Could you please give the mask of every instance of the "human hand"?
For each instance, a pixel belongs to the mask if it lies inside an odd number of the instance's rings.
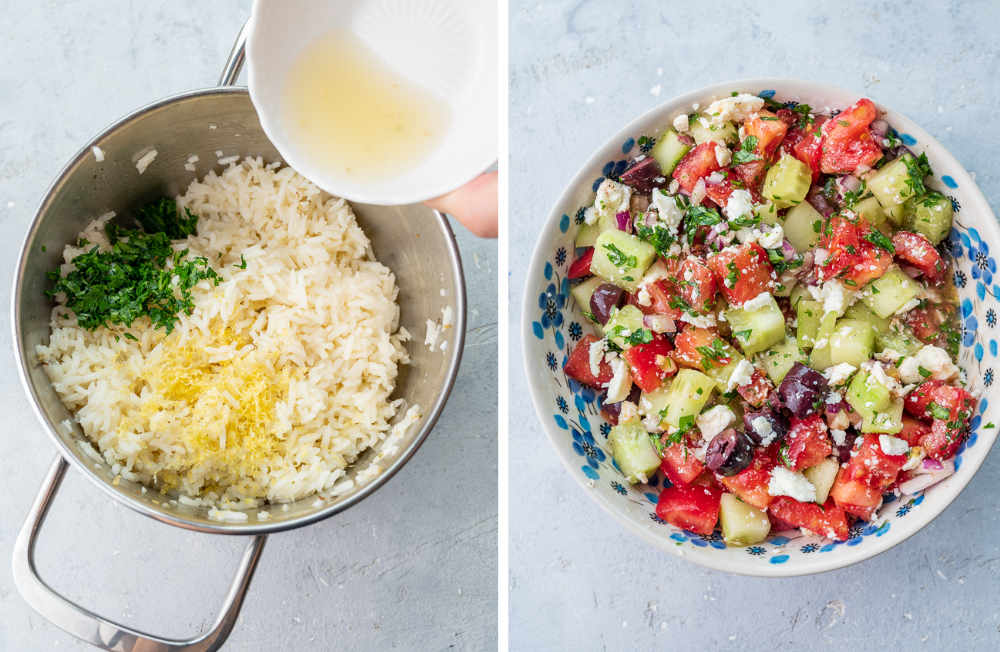
[[[484,238],[496,238],[498,234],[498,176],[496,171],[482,174],[463,186],[445,195],[423,202],[429,207],[453,216],[475,235]]]

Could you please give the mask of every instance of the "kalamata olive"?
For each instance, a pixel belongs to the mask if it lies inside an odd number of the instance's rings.
[[[744,423],[747,435],[755,444],[767,446],[776,441],[783,441],[789,429],[789,421],[782,413],[768,408],[756,411],[749,411],[744,414]]]
[[[605,420],[613,425],[617,425],[620,415],[622,402],[604,403],[601,407],[601,413]],[[633,385],[627,400],[637,405],[641,397],[641,389],[637,386]]]
[[[855,432],[850,430],[847,431],[844,444],[836,447],[836,450],[840,464],[849,461],[856,440],[859,435]]]
[[[803,418],[823,408],[822,400],[828,389],[828,382],[823,375],[800,362],[796,362],[784,378],[778,390],[779,396],[784,406],[796,417]]]
[[[754,452],[754,444],[745,433],[730,428],[712,438],[706,450],[705,463],[709,469],[724,476],[733,476],[749,466],[753,458]]]
[[[599,323],[604,324],[608,321],[613,308],[620,306],[625,295],[623,289],[611,283],[605,283],[598,286],[593,292],[590,299],[590,309],[595,318]]]
[[[641,160],[634,162],[622,173],[620,178],[621,182],[634,188],[642,193],[648,193],[655,187],[665,185],[667,180],[656,159],[651,156],[647,156]]]

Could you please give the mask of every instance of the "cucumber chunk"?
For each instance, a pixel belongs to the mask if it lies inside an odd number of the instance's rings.
[[[908,276],[897,267],[893,266],[889,268],[883,276],[871,282],[867,290],[862,294],[862,301],[877,315],[882,318],[889,318],[904,305],[919,296],[921,289],[921,285]]]
[[[667,129],[657,138],[656,142],[650,151],[650,155],[657,161],[664,176],[669,176],[679,162],[687,153],[692,148],[680,141],[678,134],[672,129]]]
[[[800,349],[795,337],[787,336],[784,341],[763,352],[758,356],[765,368],[767,375],[776,386],[780,385],[786,374],[796,362],[807,363],[807,357]]]
[[[864,321],[849,319],[839,319],[834,331],[830,338],[830,349],[829,353],[831,365],[843,363],[859,366],[870,358],[874,350],[875,330],[871,325]]]
[[[889,408],[892,401],[890,390],[883,385],[873,381],[869,382],[870,377],[867,371],[860,370],[853,378],[848,387],[845,399],[854,410],[864,418],[871,418],[875,415],[884,411]]]
[[[726,350],[726,355],[730,358],[730,362],[722,367],[714,367],[704,372],[715,381],[720,392],[725,392],[728,387],[729,381],[738,364],[746,358],[731,347],[727,345],[724,349]]]
[[[661,412],[663,416],[662,425],[671,430],[679,428],[683,419],[686,423],[690,418],[692,424],[694,418],[698,415],[709,400],[716,385],[715,381],[707,375],[692,369],[682,368],[678,372],[671,384],[668,396]]]
[[[591,272],[631,292],[636,290],[644,273],[656,258],[656,252],[653,246],[628,233],[616,229],[605,231],[600,234],[595,242],[594,256],[591,262]]]
[[[643,417],[655,414],[659,414],[668,403],[670,394],[670,384],[664,384],[650,392],[642,392],[638,404],[638,412]]]
[[[746,546],[755,544],[765,540],[770,532],[770,521],[766,513],[742,501],[735,495],[727,493],[721,496],[719,518],[724,540],[727,544],[737,546]]]
[[[802,202],[789,209],[785,215],[783,228],[785,237],[799,253],[804,253],[816,245],[820,237],[824,222],[823,216],[808,202]]]
[[[590,301],[592,295],[595,289],[606,281],[600,277],[594,276],[572,286],[570,293],[575,302],[583,312],[589,315],[591,314]]]
[[[798,284],[791,292],[789,298],[790,304],[793,309],[797,308],[799,302],[804,299],[807,300],[811,300],[812,296],[805,284]]]
[[[743,352],[748,356],[763,350],[781,341],[785,334],[785,325],[784,316],[773,296],[767,294],[767,300],[763,305],[750,308],[733,308],[726,311],[726,319],[730,324],[734,340],[738,343]],[[757,298],[748,303],[755,303]]]
[[[822,316],[810,356],[810,366],[821,371],[832,366],[830,340],[835,330],[838,315],[834,312],[829,312]]]
[[[908,183],[909,177],[909,170],[907,166],[907,161],[913,162],[913,157],[909,154],[904,154],[897,159],[885,165],[867,181],[867,186],[883,208],[887,209],[887,214],[889,218],[893,219],[892,213],[888,211],[891,207],[900,206],[913,196],[913,190]]]
[[[764,202],[755,206],[754,211],[756,215],[760,220],[761,224],[773,225],[777,224],[779,220],[778,215],[777,208],[772,202]]]
[[[605,336],[611,341],[621,348],[626,348],[625,337],[643,327],[643,313],[633,305],[626,305],[621,308],[612,310],[611,314],[603,329]]]
[[[824,504],[835,481],[840,465],[837,459],[833,457],[830,457],[817,464],[804,470],[803,473],[816,489],[816,502],[820,504]]]
[[[799,205],[805,198],[811,185],[812,179],[811,171],[808,166],[793,156],[784,154],[767,172],[762,188],[762,195],[773,202],[778,209]]]
[[[701,116],[697,116],[690,119],[690,135],[698,145],[706,142],[713,141],[722,144],[735,144],[739,139],[737,130],[734,124],[728,121],[721,125],[703,124]]]
[[[874,433],[895,434],[900,432],[903,426],[902,421],[902,416],[904,405],[903,399],[897,399],[890,402],[889,406],[880,412],[863,416],[861,427],[861,432],[866,433]]]
[[[874,196],[869,196],[855,203],[854,212],[868,222],[873,226],[877,227],[886,221],[887,216],[880,203]]]
[[[884,333],[876,334],[876,347],[879,352],[889,349],[896,351],[905,357],[911,356],[915,354],[923,347],[923,343],[919,341],[908,327],[900,324],[891,325]]]
[[[937,192],[933,192],[914,200],[913,211],[907,220],[907,226],[912,230],[925,236],[935,245],[939,244],[950,232],[953,220],[953,207],[950,199]]]
[[[819,329],[823,313],[823,306],[821,302],[805,298],[798,301],[796,305],[797,317],[797,340],[802,348],[808,350],[813,348]]]
[[[614,426],[609,433],[608,438],[613,458],[629,483],[646,482],[659,468],[661,461],[651,440],[650,435],[642,424],[636,421],[632,421]]]
[[[887,333],[890,327],[890,321],[877,315],[873,312],[862,302],[856,302],[849,307],[843,317],[868,323],[874,329],[876,336],[881,333]]]

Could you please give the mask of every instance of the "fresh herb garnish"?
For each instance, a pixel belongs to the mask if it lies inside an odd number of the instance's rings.
[[[178,216],[175,203],[168,199],[162,199],[138,211],[137,218],[145,230],[135,230],[108,223],[104,228],[112,248],[102,252],[97,245],[73,259],[73,270],[63,275],[57,268],[46,275],[55,285],[45,293],[51,297],[64,293],[66,306],[76,314],[78,326],[88,330],[117,323],[129,327],[138,317],[147,316],[155,328],[164,328],[168,334],[174,329],[180,313],[191,314],[194,306],[190,289],[203,279],[210,279],[217,285],[221,279],[204,257],[187,258],[188,250],[173,251],[170,233],[182,238],[195,233],[197,217],[185,210],[186,217]]]
[[[895,251],[894,246],[891,239],[880,231],[872,230],[863,237],[868,241],[885,250],[891,254]]]
[[[792,111],[799,114],[798,125],[799,129],[804,129],[807,125],[812,124],[814,120],[812,116],[810,115],[812,110],[809,104],[799,104],[792,108]]]
[[[623,252],[613,243],[608,243],[603,246],[608,252],[607,256],[609,260],[615,267],[622,268],[634,268],[638,266],[638,262],[636,256],[628,255]]]
[[[735,152],[732,157],[732,161],[737,164],[748,163],[754,161],[761,160],[760,156],[755,153],[758,142],[757,136],[749,135],[742,141],[740,149]]]
[[[918,372],[923,378],[927,378],[931,376],[932,374],[933,373],[921,366],[918,366]]]
[[[788,270],[798,268],[803,265],[803,258],[799,256],[794,257],[790,260],[786,260],[782,252],[777,249],[770,249],[765,251],[767,251],[769,259],[776,273],[780,274]]]
[[[701,226],[712,226],[723,221],[717,210],[698,205],[693,205],[688,207],[685,213],[685,225],[684,229],[689,241],[692,241],[697,228]]]
[[[709,370],[713,367],[715,362],[725,361],[729,359],[726,349],[726,343],[719,338],[715,338],[710,346],[704,345],[695,348],[702,356],[701,365],[705,370]]]
[[[935,419],[947,420],[950,416],[950,413],[948,409],[933,402],[929,402],[927,408],[927,409]]]
[[[240,269],[246,269],[247,265],[247,263],[243,254],[241,254],[241,263],[237,265],[233,266]]]
[[[752,329],[748,329],[744,330],[733,332],[733,336],[741,339],[745,342],[749,341],[749,339],[752,333]]]
[[[737,266],[734,261],[729,261],[727,264],[727,269],[728,271],[725,280],[726,287],[733,288],[737,282],[739,277]]]
[[[853,210],[859,200],[860,201],[867,193],[866,182],[862,181],[860,186],[857,190],[844,192],[843,203],[844,207]]]
[[[653,246],[659,256],[666,257],[669,255],[669,250],[676,240],[675,236],[669,229],[664,226],[657,224],[651,227],[644,224],[637,224],[635,228],[637,237],[647,242]]]
[[[919,196],[925,194],[927,190],[923,180],[932,173],[926,153],[921,153],[919,157],[904,156],[903,160],[908,172],[907,178],[905,182],[910,191],[910,196]]]

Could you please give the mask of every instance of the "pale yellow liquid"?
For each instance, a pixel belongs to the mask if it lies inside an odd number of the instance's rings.
[[[314,164],[335,173],[345,173],[361,179],[382,180],[397,175],[427,157],[443,137],[449,120],[449,108],[445,102],[390,70],[375,53],[348,31],[335,31],[307,47],[293,65],[285,90],[285,113],[290,135],[308,154]]]

